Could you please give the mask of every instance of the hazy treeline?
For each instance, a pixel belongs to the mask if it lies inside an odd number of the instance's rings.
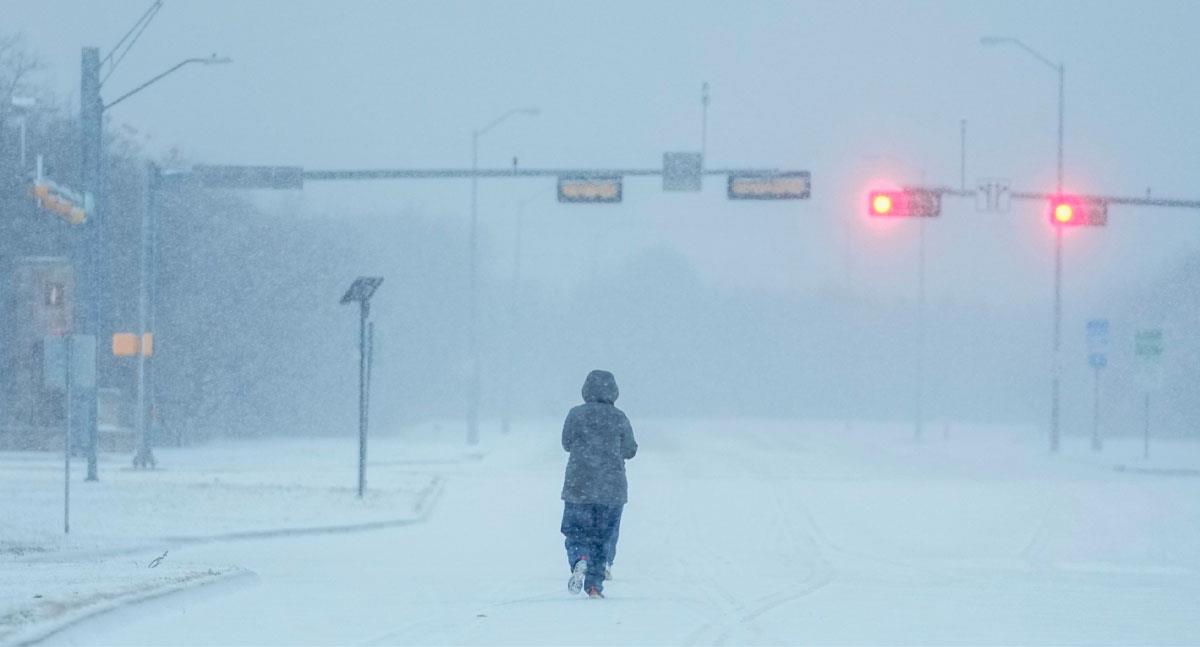
[[[158,196],[159,254],[154,401],[163,443],[217,434],[352,433],[357,419],[357,313],[336,302],[354,276],[377,273],[387,279],[374,305],[377,335],[372,418],[384,428],[432,418],[462,419],[467,371],[468,252],[465,216],[398,207],[394,212],[317,217],[265,196],[201,189],[185,180],[168,180]],[[614,370],[623,389],[622,405],[643,417],[744,416],[906,421],[915,415],[917,362],[916,307],[911,297],[869,298],[849,290],[791,292],[720,289],[707,282],[681,253],[662,245],[633,251],[573,286],[528,275],[514,290],[502,261],[481,280],[484,419],[556,416],[577,399],[581,379],[592,367]],[[924,414],[934,435],[945,421],[1043,423],[1048,413],[1050,309],[1001,309],[930,299],[926,316]],[[17,257],[68,254],[72,232],[63,221],[37,210],[27,196],[28,169],[18,169],[10,96],[37,95],[39,104],[28,120],[30,154],[44,154],[51,177],[66,185],[79,186],[77,108],[38,85],[36,57],[23,41],[0,38],[0,241],[4,277]],[[1161,319],[1169,328],[1166,389],[1161,396],[1163,433],[1191,433],[1200,412],[1200,347],[1197,337],[1199,254],[1143,291],[1157,298],[1114,297],[1109,312],[1130,314],[1115,318],[1113,363],[1103,388],[1115,417],[1109,433],[1135,433],[1139,413],[1130,350],[1120,341],[1136,319]],[[193,161],[183,154],[151,155],[141,149],[137,131],[109,122],[105,154],[108,191],[105,267],[111,282],[111,326],[120,330],[137,325],[137,233],[145,200],[145,162],[152,157],[168,170],[185,170]],[[1067,331],[1064,423],[1070,433],[1090,430],[1091,382],[1073,331]],[[103,380],[131,392],[132,363],[106,365]],[[484,229],[498,256],[507,254],[498,231]]]

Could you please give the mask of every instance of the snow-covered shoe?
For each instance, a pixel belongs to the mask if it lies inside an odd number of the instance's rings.
[[[586,558],[581,558],[576,562],[568,583],[568,591],[572,594],[578,594],[582,591],[588,568],[588,562]]]
[[[604,576],[604,581],[608,581],[612,580],[611,568],[611,564],[605,565]]]
[[[602,599],[605,597],[600,590],[594,587],[590,587],[587,592],[588,597],[592,599]]]

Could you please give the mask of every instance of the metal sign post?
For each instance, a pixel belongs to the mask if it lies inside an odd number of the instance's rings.
[[[1136,331],[1135,340],[1135,350],[1140,362],[1143,381],[1144,395],[1144,427],[1143,431],[1144,449],[1144,459],[1149,459],[1150,449],[1151,392],[1159,387],[1161,382],[1161,359],[1163,352],[1163,329],[1144,329]]]
[[[1107,364],[1107,350],[1109,335],[1109,322],[1105,319],[1088,320],[1087,326],[1088,364],[1092,367],[1094,375],[1094,393],[1093,422],[1091,442],[1091,449],[1097,452],[1102,450],[1103,444],[1100,432],[1100,372]]]
[[[73,345],[70,336],[66,336],[63,369],[65,392],[64,400],[65,422],[64,433],[65,437],[64,446],[64,534],[69,534],[70,528],[70,482],[71,460],[72,422],[72,408],[71,404],[73,395],[71,373]]]
[[[95,389],[95,337],[88,335],[50,335],[43,339],[43,378],[46,388],[60,390],[64,393],[65,429],[64,458],[64,533],[69,533],[70,487],[70,463],[75,421],[74,410],[76,388]]]
[[[358,277],[340,300],[340,304],[360,303],[359,376],[360,387],[359,408],[359,451],[357,497],[362,499],[365,489],[365,467],[366,463],[369,390],[370,348],[373,341],[373,334],[368,334],[368,321],[370,309],[370,300],[382,281],[382,277]]]

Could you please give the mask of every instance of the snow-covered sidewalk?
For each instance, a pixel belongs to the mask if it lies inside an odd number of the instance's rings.
[[[357,445],[353,438],[225,441],[189,448],[156,449],[160,469],[149,471],[132,470],[127,454],[102,455],[99,482],[84,483],[85,465],[77,458],[72,464],[70,535],[63,532],[63,465],[61,455],[39,452],[0,452],[0,562],[0,643],[20,644],[77,619],[120,604],[248,573],[233,564],[185,563],[172,558],[171,548],[188,543],[401,525],[420,521],[431,509],[441,488],[440,468],[465,460],[460,446],[385,438],[371,439],[367,495],[359,501],[356,495]]]

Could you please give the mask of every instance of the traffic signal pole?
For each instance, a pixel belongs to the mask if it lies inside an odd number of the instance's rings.
[[[86,280],[85,299],[76,299],[75,321],[82,321],[85,329],[96,337],[96,365],[98,370],[104,365],[102,361],[105,337],[100,319],[103,313],[101,267],[103,241],[102,216],[103,195],[102,160],[102,125],[103,105],[100,95],[100,65],[99,48],[86,46],[82,51],[81,72],[81,114],[82,174],[87,220],[81,229],[75,248],[75,270],[84,269]],[[91,388],[81,389],[79,417],[87,432],[87,481],[98,481],[98,419],[97,398],[99,379]],[[86,204],[89,195],[91,204]]]
[[[1050,436],[1050,452],[1056,453],[1060,450],[1061,378],[1062,363],[1061,356],[1062,283],[1063,263],[1063,227],[1055,227],[1054,313],[1053,334]],[[1056,192],[1061,195],[1063,187],[1064,111],[1064,65],[1060,63],[1057,66],[1058,80],[1057,177]]]

